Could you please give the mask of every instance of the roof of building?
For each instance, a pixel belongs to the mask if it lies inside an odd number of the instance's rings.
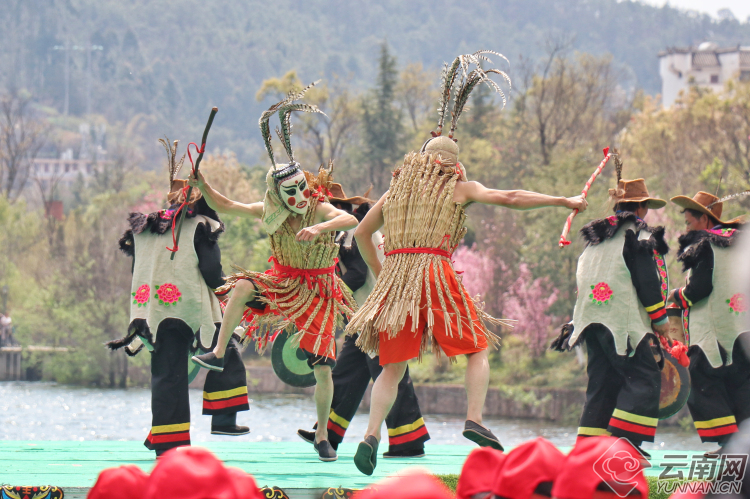
[[[720,47],[716,44],[711,42],[705,42],[697,47],[669,47],[665,50],[659,52],[657,57],[663,57],[674,54],[693,54],[695,65],[696,61],[695,56],[700,55],[700,60],[710,61],[702,56],[706,55],[717,59],[717,55],[735,52],[740,52],[741,64],[745,65],[744,61],[750,59],[750,47],[744,47],[739,45],[732,47]],[[718,65],[718,59],[716,63],[710,64],[715,66]]]

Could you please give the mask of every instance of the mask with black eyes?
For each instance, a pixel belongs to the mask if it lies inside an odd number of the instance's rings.
[[[310,192],[306,177],[301,170],[297,170],[295,173],[282,179],[277,183],[279,196],[289,210],[297,214],[304,215],[307,211],[309,204]]]

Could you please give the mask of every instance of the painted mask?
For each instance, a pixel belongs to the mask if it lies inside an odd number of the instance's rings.
[[[286,205],[288,209],[294,213],[304,215],[307,211],[309,204],[310,193],[308,184],[304,172],[300,172],[290,177],[279,183],[278,189],[279,195],[282,200]]]

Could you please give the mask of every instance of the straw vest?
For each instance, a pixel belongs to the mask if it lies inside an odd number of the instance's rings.
[[[223,320],[218,299],[205,283],[198,265],[198,257],[193,244],[196,228],[200,222],[217,231],[219,223],[204,216],[199,215],[192,218],[185,218],[182,230],[182,240],[188,242],[175,255],[174,260],[169,259],[172,253],[165,248],[167,238],[147,230],[134,234],[135,260],[131,290],[130,323],[140,318],[146,321],[154,341],[156,341],[159,324],[165,319],[170,318],[180,319],[196,334],[196,338],[204,349],[210,347],[216,330],[215,325]],[[153,349],[147,338],[140,337],[149,350]]]
[[[589,244],[579,258],[576,276],[578,293],[573,318],[574,331],[569,341],[573,346],[589,325],[598,323],[606,327],[613,335],[618,355],[628,355],[628,343],[631,347],[630,356],[634,353],[636,347],[647,333],[651,333],[651,320],[641,303],[633,285],[630,272],[623,257],[626,233],[629,229],[636,233],[638,241],[644,241],[651,238],[652,233],[645,229],[638,229],[633,221],[627,221],[620,226],[612,237],[596,244]]]
[[[697,250],[699,245],[708,243],[706,250],[713,252],[714,262],[712,281],[713,290],[709,296],[693,304],[686,312],[686,328],[690,346],[696,346],[702,350],[712,367],[716,368],[732,364],[732,353],[735,341],[740,334],[750,331],[747,320],[748,300],[734,276],[736,272],[736,262],[732,248],[728,246],[722,247],[716,244],[719,240],[704,239],[685,248],[686,253]],[[726,353],[726,363],[722,361],[722,350]]]

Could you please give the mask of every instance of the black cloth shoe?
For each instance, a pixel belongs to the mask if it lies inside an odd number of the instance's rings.
[[[224,369],[224,358],[217,358],[213,352],[209,352],[201,355],[196,355],[192,356],[191,360],[195,363],[205,368],[213,371],[222,372]]]
[[[230,426],[211,426],[211,434],[222,435],[237,436],[251,433],[249,427],[236,425]]]
[[[320,460],[324,462],[331,462],[337,460],[337,455],[328,441],[329,440],[321,440],[323,441],[313,443],[315,449],[318,453]]]
[[[314,444],[315,440],[315,431],[309,431],[301,429],[297,429],[297,435],[304,441],[311,444]]]
[[[462,435],[466,438],[476,443],[481,447],[491,447],[501,451],[505,450],[504,449],[499,440],[489,429],[471,420],[466,420],[464,429]]]
[[[354,459],[355,464],[359,471],[369,476],[373,474],[377,464],[377,451],[379,443],[375,437],[371,435],[366,437],[358,446]]]
[[[388,451],[383,454],[383,458],[421,458],[425,456],[425,452],[423,447],[421,448],[410,449],[398,451]]]
[[[721,455],[723,451],[723,447],[718,447],[717,449],[710,451],[704,452],[704,456],[708,458],[715,458]]]

